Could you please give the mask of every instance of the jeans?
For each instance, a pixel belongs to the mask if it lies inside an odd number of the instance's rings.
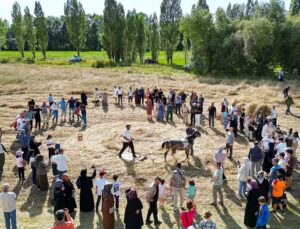
[[[150,202],[149,209],[147,215],[146,222],[149,222],[150,220],[151,215],[153,214],[154,220],[156,222],[158,222],[158,218],[157,216],[158,212],[157,207],[157,202]]]
[[[181,115],[181,104],[176,104],[175,109],[175,113]]]
[[[240,196],[245,195],[246,191],[247,183],[246,181],[239,181],[239,185],[238,194]]]
[[[54,123],[54,119],[57,123],[58,117],[58,110],[54,110],[53,113],[53,119],[52,119]]]
[[[82,119],[85,126],[87,123],[87,117],[86,113],[82,113]]]
[[[255,175],[256,174],[261,170],[261,159],[260,161],[254,162],[250,161],[250,176],[254,177]],[[254,172],[254,168],[256,169],[256,173],[255,174]]]
[[[75,108],[69,108],[69,119],[75,120],[74,119],[74,112]]]
[[[169,112],[167,111],[166,117],[167,123],[169,121],[169,117],[170,117],[170,121],[173,122],[173,112]]]
[[[178,199],[178,193],[180,197],[180,207],[184,206],[183,205],[185,192],[183,186],[182,188],[178,188],[172,187],[174,198],[174,207],[178,208],[177,207]]]
[[[16,220],[16,210],[14,210],[10,212],[4,212],[4,216],[5,220],[6,229],[17,229]]]
[[[290,108],[292,106],[287,105],[286,114],[291,113]]]
[[[65,121],[66,119],[66,109],[62,109],[61,112],[61,119]]]
[[[213,203],[217,203],[217,193],[219,193],[220,202],[224,203],[223,202],[223,194],[222,189],[223,185],[213,185],[212,189],[213,199]]]

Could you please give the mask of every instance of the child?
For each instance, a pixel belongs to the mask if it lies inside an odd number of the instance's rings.
[[[19,178],[21,181],[21,179],[25,180],[24,171],[24,164],[25,164],[22,156],[23,152],[24,151],[18,150],[16,153],[16,165],[18,169]]]
[[[194,180],[190,180],[189,185],[187,190],[188,194],[188,199],[192,200],[193,201],[195,197],[196,193],[196,188]]]
[[[270,214],[268,206],[266,203],[266,201],[265,197],[261,196],[258,200],[260,206],[258,216],[256,227],[258,229],[266,229],[266,225],[268,224],[268,221],[270,217]]]
[[[49,164],[51,160],[51,158],[54,154],[55,150],[53,146],[54,146],[54,143],[52,141],[52,135],[48,135],[47,138],[47,146],[48,150]]]
[[[114,175],[113,178],[114,181],[112,183],[112,194],[114,195],[115,199],[115,203],[116,203],[115,205],[117,212],[119,208],[119,201],[120,191],[121,183],[118,179],[118,175]]]
[[[30,155],[29,164],[30,168],[31,166],[32,172],[32,181],[33,185],[36,185],[36,164],[35,160],[34,153],[31,153]]]
[[[165,180],[163,179],[161,179],[161,183],[159,185],[159,201],[160,207],[163,207],[166,197],[166,189],[167,191],[165,184]]]
[[[107,182],[107,179],[103,176],[105,176],[106,172],[102,171],[99,174],[100,178],[97,178],[95,182],[97,196],[96,209],[97,213],[98,211],[99,205],[101,200],[102,192],[104,188],[104,186]]]
[[[278,166],[279,165],[284,171],[286,168],[286,166],[285,153],[280,153],[278,158],[279,158]]]

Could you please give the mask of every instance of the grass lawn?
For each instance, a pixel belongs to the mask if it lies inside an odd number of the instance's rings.
[[[204,95],[205,99],[204,111],[205,118],[200,129],[202,136],[195,141],[195,156],[190,159],[190,165],[186,162],[184,152],[178,151],[175,156],[182,163],[188,179],[194,179],[197,186],[196,202],[198,210],[196,221],[200,221],[205,210],[211,211],[219,229],[237,229],[246,228],[243,223],[245,203],[236,196],[237,184],[237,160],[242,161],[242,157],[248,154],[249,148],[253,145],[243,136],[239,136],[234,146],[233,160],[226,160],[225,169],[229,184],[224,187],[225,208],[210,206],[211,196],[211,185],[209,180],[214,169],[206,164],[206,160],[212,160],[216,148],[225,143],[226,133],[220,121],[216,121],[216,128],[209,128],[206,109],[212,101],[220,112],[220,104],[225,96],[229,99],[230,104],[234,102],[239,106],[243,106],[247,109],[251,105],[276,104],[279,114],[279,123],[283,129],[293,128],[299,131],[300,99],[299,82],[287,81],[283,84],[274,81],[262,80],[258,82],[236,79],[209,79],[196,76],[174,68],[161,65],[154,67],[142,67],[136,66],[120,68],[93,69],[89,67],[65,66],[44,66],[12,63],[0,65],[0,124],[3,131],[2,142],[10,152],[6,156],[6,160],[4,168],[5,174],[0,179],[0,187],[4,181],[10,183],[12,190],[17,193],[17,212],[19,229],[46,229],[53,225],[52,189],[43,192],[31,185],[31,169],[27,167],[25,173],[28,178],[24,183],[20,183],[17,174],[15,163],[15,152],[19,149],[15,139],[16,133],[10,126],[18,113],[26,108],[27,101],[33,97],[38,105],[47,99],[47,95],[51,92],[57,101],[63,96],[67,98],[71,96],[79,97],[80,92],[84,90],[89,93],[89,105],[87,110],[88,124],[86,129],[82,128],[78,123],[60,122],[56,126],[51,123],[40,130],[33,129],[37,141],[44,142],[40,149],[48,163],[48,152],[45,143],[47,135],[52,134],[54,142],[60,141],[69,159],[68,166],[69,176],[74,185],[81,169],[90,168],[94,163],[99,168],[105,168],[109,181],[114,174],[120,174],[120,180],[123,184],[120,202],[120,213],[115,215],[116,221],[116,229],[123,229],[124,212],[126,201],[123,191],[127,188],[136,187],[139,195],[144,205],[143,218],[145,219],[148,208],[145,198],[145,193],[155,176],[160,176],[165,179],[167,184],[175,164],[173,158],[169,155],[165,164],[160,144],[166,139],[176,139],[184,137],[186,127],[178,116],[174,115],[174,124],[147,121],[145,107],[128,106],[126,97],[123,108],[114,104],[114,99],[110,97],[108,110],[98,107],[94,108],[91,101],[93,92],[96,86],[112,95],[112,89],[114,85],[124,85],[125,92],[130,86],[150,88],[156,86],[166,92],[170,88],[174,88],[177,92],[183,90],[188,93],[195,91]],[[300,216],[300,173],[298,161],[294,173],[294,186],[292,191],[288,193],[288,208],[285,215],[278,213],[272,215],[268,227],[272,229],[294,229],[299,228]],[[147,160],[137,162],[115,159],[115,154],[119,151],[122,144],[121,134],[128,123],[132,125],[133,136],[137,139],[135,146],[138,155],[143,154],[147,155]],[[102,215],[94,213],[82,213],[78,211],[75,217],[76,229],[102,229]],[[170,201],[166,202],[165,208],[159,210],[159,219],[164,223],[158,228],[163,229],[179,229],[179,213],[172,210]],[[289,83],[296,104],[292,108],[293,116],[285,116],[281,92],[285,85]],[[51,187],[55,181],[49,165],[48,178]],[[0,216],[0,229],[4,228],[3,216]],[[76,140],[80,131],[83,135],[83,141]],[[79,206],[79,191],[76,187],[76,199]],[[153,225],[142,227],[154,229]],[[299,149],[296,156],[300,158]],[[66,61],[69,56],[65,55]]]

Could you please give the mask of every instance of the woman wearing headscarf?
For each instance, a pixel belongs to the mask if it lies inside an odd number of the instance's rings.
[[[147,111],[148,121],[152,121],[152,112],[153,108],[151,100],[150,100],[146,102],[147,106]]]
[[[76,210],[74,209],[78,207],[77,206],[74,196],[75,194],[75,190],[74,186],[70,180],[67,174],[65,172],[62,177],[62,189],[63,189],[66,206],[66,207],[69,211],[70,215],[71,214]]]
[[[138,88],[136,88],[135,92],[134,90],[135,102],[136,106],[140,105],[140,96],[138,90]]]
[[[112,184],[106,184],[104,187],[102,194],[102,209],[103,221],[103,225],[104,229],[114,229],[114,197],[111,192],[112,186]]]
[[[163,121],[164,117],[164,106],[161,101],[158,101],[158,105],[157,120],[159,121]]]
[[[259,171],[257,175],[257,179],[256,179],[260,193],[260,196],[264,196],[266,200],[267,203],[268,201],[269,197],[268,193],[269,195],[269,183],[267,179],[266,180],[264,171]]]
[[[49,187],[47,175],[47,166],[45,162],[44,161],[44,156],[40,154],[35,157],[36,165],[37,182],[36,186],[37,184],[38,189],[43,190],[48,190]]]
[[[93,172],[92,176],[87,176],[87,169],[81,170],[81,173],[76,182],[76,185],[79,190],[80,188],[80,211],[87,212],[93,211],[94,209],[94,200],[92,191],[93,185],[93,180],[96,176],[96,171],[95,167],[91,167],[94,168],[94,172]]]
[[[259,191],[257,182],[255,180],[251,180],[250,183],[250,189],[248,193],[247,200],[246,209],[245,207],[244,223],[247,227],[251,228],[255,228],[257,221],[257,214],[259,210],[259,206],[258,199],[260,196],[260,191]]]
[[[39,154],[40,154],[39,148],[38,147],[43,143],[39,142],[36,142],[35,137],[36,136],[32,134],[30,137],[29,145],[30,149],[30,150],[34,151],[34,156],[38,155]]]
[[[129,189],[125,191],[126,198],[127,200],[127,204],[125,210],[124,222],[125,224],[125,229],[141,229],[144,223],[143,221],[142,212],[143,206],[141,200],[138,198],[137,193],[135,189]]]
[[[58,210],[66,208],[66,204],[65,197],[64,189],[62,184],[62,180],[59,178],[57,178],[54,185],[53,198],[54,196],[54,213]]]
[[[238,169],[238,176],[239,184],[238,195],[241,197],[245,196],[247,184],[247,180],[249,175],[250,170],[250,166],[249,159],[247,157],[243,157],[243,163]]]

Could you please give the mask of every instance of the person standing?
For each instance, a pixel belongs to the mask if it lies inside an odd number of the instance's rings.
[[[48,97],[49,107],[51,107],[54,102],[54,99],[51,92]],[[48,116],[51,116],[51,108],[50,111],[50,115]]]
[[[181,113],[182,111],[183,121],[186,125],[188,124],[188,120],[189,108],[186,103],[183,103],[182,109]]]
[[[4,171],[3,169],[5,162],[5,153],[9,153],[8,152],[4,146],[1,142],[1,138],[0,140],[0,174],[2,175]]]
[[[53,102],[50,108],[50,110],[54,111],[53,112],[53,115],[52,122],[54,122],[54,120],[57,125],[58,117],[58,107],[56,102]]]
[[[244,134],[245,124],[244,126],[246,115],[244,107],[241,111],[239,121],[240,127],[240,131],[243,135]]]
[[[77,206],[74,196],[75,196],[75,189],[73,184],[70,179],[69,180],[68,174],[64,173],[62,177],[62,186],[63,188],[66,207],[69,210],[70,214],[74,213]]]
[[[104,187],[102,197],[103,198],[102,203],[102,207],[103,225],[104,229],[112,229],[116,228],[114,226],[115,219],[114,218],[114,198],[111,192],[112,186],[111,184],[106,184]]]
[[[70,98],[67,103],[66,107],[69,106],[69,120],[75,121],[74,120],[74,111],[75,113],[76,102],[73,97],[70,97]]]
[[[82,104],[81,104],[80,108],[82,117],[83,125],[86,126],[87,124],[87,118],[86,105]]]
[[[156,177],[154,182],[151,186],[146,196],[147,201],[149,204],[149,209],[147,214],[146,223],[148,225],[152,223],[153,221],[150,220],[151,215],[153,214],[154,219],[154,223],[155,225],[159,225],[162,223],[158,220],[157,213],[158,215],[157,203],[159,195],[159,186],[161,179],[158,177]]]
[[[216,168],[216,169],[214,173],[212,179],[211,177],[212,187],[212,192],[213,200],[211,203],[211,205],[216,206],[217,204],[217,193],[219,193],[220,202],[219,200],[219,202],[221,206],[224,206],[223,197],[223,190],[222,192],[223,184],[223,169],[221,166],[221,162],[218,162],[215,164]]]
[[[131,105],[132,105],[133,97],[133,91],[131,86],[128,91],[128,104]]]
[[[283,197],[286,186],[285,182],[283,179],[283,175],[280,174],[272,183],[272,203],[273,211],[271,212],[276,212],[277,206],[279,207],[282,213],[284,213],[282,202]]]
[[[259,210],[259,206],[258,199],[260,196],[260,192],[258,188],[257,182],[255,180],[251,180],[250,185],[250,189],[247,196],[247,200],[244,217],[244,224],[248,227],[253,228],[256,226],[257,220],[257,213]]]
[[[66,121],[66,114],[67,102],[66,102],[64,97],[63,96],[60,102],[59,101],[59,106],[61,110],[61,121]]]
[[[209,108],[208,107],[209,119],[209,127],[214,127],[214,120],[216,116],[216,106],[215,108],[214,104],[213,102]]]
[[[270,217],[270,213],[268,205],[266,200],[265,197],[261,196],[260,196],[258,200],[260,206],[259,208],[258,217],[256,225],[256,229],[266,229],[266,224],[267,226]]]
[[[243,157],[243,159],[244,163],[238,168],[238,175],[239,185],[238,194],[241,198],[245,196],[246,192],[247,184],[247,180],[249,176],[250,167],[249,163],[249,159],[247,157]]]
[[[291,96],[289,95],[286,99],[284,103],[285,103],[287,107],[286,111],[286,115],[292,114],[291,113],[291,109],[290,111],[291,106],[295,103],[294,102]]]
[[[146,102],[147,104],[147,111],[148,121],[152,121],[152,109],[153,111],[152,101],[150,100]]]
[[[231,127],[230,127],[227,132],[226,147],[227,154],[228,158],[231,158],[232,157],[233,149],[233,145],[235,140],[235,136],[233,132],[233,128]]]
[[[278,115],[276,108],[276,105],[275,107],[274,105],[271,111],[271,116],[274,127],[278,126],[277,125],[277,121]]]
[[[20,150],[19,149],[16,153],[16,165],[18,169],[19,180],[23,179],[24,181],[25,179],[24,170],[25,164],[24,160],[22,156],[23,152]]]
[[[224,153],[224,147],[220,146],[219,146],[216,151],[214,157],[214,163],[218,163],[219,161],[221,164],[222,169],[223,167],[223,172],[222,179],[223,177],[223,182],[226,182],[227,180],[225,174],[224,167],[226,159],[226,153]]]
[[[164,119],[164,108],[165,110],[164,105],[161,101],[158,101],[158,106],[157,104],[158,108],[157,117],[157,121],[163,121]],[[152,102],[152,100],[147,100],[150,101]]]
[[[254,143],[254,147],[249,150],[248,159],[249,157],[251,169],[250,170],[250,176],[254,177],[254,174],[257,174],[261,169],[261,163],[263,155],[262,152],[261,148],[258,146],[258,142],[257,141]],[[256,170],[256,172],[254,172],[254,167]]]
[[[293,156],[293,150],[291,149],[287,149],[286,152],[286,167],[285,172],[286,186],[286,190],[291,190],[292,180],[292,174],[294,169],[295,163],[295,158]]]
[[[129,189],[125,191],[125,193],[127,201],[127,206],[126,204],[124,219],[125,229],[141,229],[144,223],[143,220],[142,213],[143,205],[140,199],[138,198],[137,193],[135,189]]]
[[[258,171],[256,182],[257,180],[258,187],[260,192],[260,196],[266,197],[265,198],[265,199],[268,203],[269,195],[269,183],[267,179],[266,180],[264,171],[260,171],[259,173]]]
[[[287,87],[283,90],[283,95],[285,100],[289,95],[290,87],[289,86]]]
[[[144,105],[145,92],[143,87],[142,86],[139,90],[139,94],[142,106],[143,105]]]
[[[181,169],[181,163],[177,163],[176,165],[176,169],[172,172],[172,176],[170,180],[170,186],[174,196],[174,200],[173,209],[175,211],[177,210],[178,196],[179,193],[180,199],[180,207],[183,207],[184,197],[184,193],[186,182],[185,171]]]
[[[118,212],[119,206],[119,201],[120,191],[121,183],[118,179],[118,175],[114,175],[113,177],[112,188],[112,193],[115,199],[115,207]]]
[[[123,101],[122,94],[123,96],[123,91],[120,85],[119,88],[117,90],[118,100],[118,104],[122,106],[123,106]]]
[[[63,149],[59,149],[59,151],[57,155],[53,156],[52,155],[51,162],[56,164],[57,166],[58,176],[61,178],[63,174],[67,172],[67,163],[68,159],[66,155],[64,155],[64,151]]]
[[[49,114],[48,113],[48,107],[46,103],[47,102],[43,102],[40,108],[41,108],[42,119],[43,125],[44,126],[48,125]]]
[[[98,213],[100,203],[101,201],[102,196],[102,192],[104,188],[105,184],[107,184],[107,180],[104,176],[106,175],[106,172],[102,171],[99,174],[99,178],[96,179],[95,183],[97,198],[96,206],[96,210]],[[103,199],[102,202],[103,204]]]
[[[3,185],[2,192],[0,192],[0,208],[2,208],[4,214],[6,229],[17,229],[16,210],[16,194],[13,192],[9,192],[9,185],[8,183],[4,183]]]
[[[76,185],[79,190],[80,188],[80,211],[85,212],[89,212],[93,211],[95,206],[94,201],[92,189],[93,187],[93,180],[96,176],[96,170],[94,166],[92,167],[94,170],[92,176],[87,176],[87,170],[85,169],[81,170],[80,176],[77,178]]]
[[[40,130],[41,126],[41,107],[40,109],[38,105],[36,105],[34,110],[35,124],[35,128],[36,130],[38,126]]]
[[[166,121],[169,122],[169,117],[170,119],[170,121],[173,122],[173,116],[174,106],[172,102],[169,102],[167,106],[167,108]]]
[[[126,125],[126,129],[123,134],[122,136],[123,138],[123,146],[121,150],[117,155],[118,156],[120,157],[118,158],[122,158],[122,154],[128,146],[129,147],[130,147],[133,157],[133,158],[137,158],[137,157],[135,153],[133,142],[134,138],[132,138],[130,130],[131,129],[131,125]]]
[[[181,96],[182,95],[178,94],[175,100],[175,112],[177,115],[181,115],[181,109],[182,101]]]
[[[82,90],[81,97],[81,103],[85,105],[86,107],[88,104],[87,100],[88,98],[85,92],[83,91]]]
[[[44,156],[40,154],[35,157],[36,172],[37,176],[37,180],[36,184],[38,189],[43,190],[48,190],[49,187],[47,173],[47,166],[45,162],[44,161]]]
[[[24,129],[22,129],[19,134],[18,137],[18,142],[20,146],[22,151],[24,152],[23,154],[23,158],[24,160],[28,160],[29,147],[30,135],[26,134]]]

